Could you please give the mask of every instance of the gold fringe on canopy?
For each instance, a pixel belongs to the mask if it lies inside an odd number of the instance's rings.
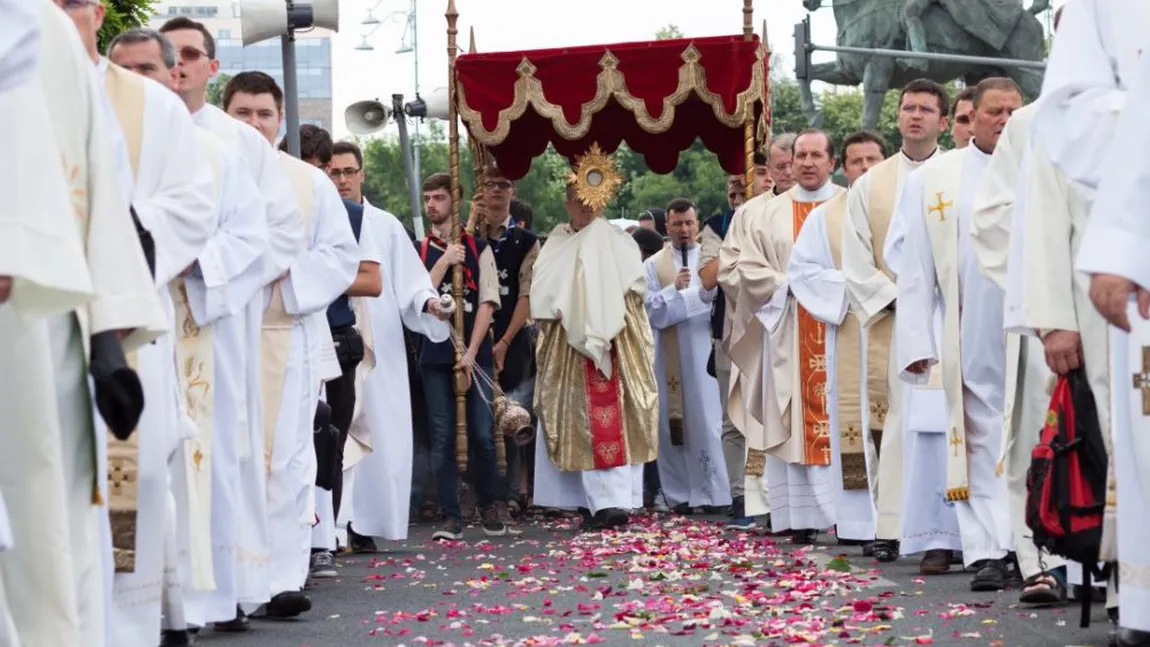
[[[725,109],[722,96],[708,90],[705,67],[700,63],[701,53],[692,43],[682,53],[683,64],[679,69],[679,81],[676,91],[663,99],[663,109],[659,118],[652,118],[643,100],[630,94],[624,74],[618,70],[619,59],[609,50],[600,58],[596,97],[583,105],[579,120],[573,124],[567,121],[562,107],[547,100],[541,81],[535,77],[536,66],[525,56],[517,69],[520,78],[515,82],[514,101],[510,106],[500,111],[496,127],[492,131],[485,128],[482,114],[469,106],[463,84],[458,84],[458,103],[460,116],[467,126],[470,135],[486,146],[498,146],[508,137],[512,123],[522,117],[530,106],[539,115],[551,121],[555,132],[565,139],[575,141],[585,137],[590,130],[594,115],[604,109],[611,99],[632,113],[643,131],[659,135],[670,129],[675,120],[675,109],[694,95],[711,107],[717,120],[728,127],[737,128],[753,121],[755,106],[762,98],[765,81],[765,49],[752,67],[752,76],[749,87],[738,94],[734,112],[728,113]]]

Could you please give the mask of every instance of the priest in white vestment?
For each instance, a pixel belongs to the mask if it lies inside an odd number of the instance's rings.
[[[1150,525],[1146,514],[1150,490],[1145,474],[1150,465],[1150,444],[1147,440],[1147,349],[1150,345],[1150,262],[1146,260],[1144,243],[1150,238],[1150,231],[1145,223],[1145,201],[1150,194],[1150,168],[1134,151],[1150,141],[1150,130],[1138,111],[1130,108],[1121,114],[1077,257],[1076,269],[1091,274],[1090,296],[1096,308],[1115,328],[1111,328],[1112,467],[1116,482],[1118,586],[1120,605],[1118,641],[1122,645],[1140,645],[1150,643],[1150,585],[1144,576],[1150,569],[1150,551],[1146,539]],[[1150,95],[1150,56],[1141,58],[1127,98],[1131,106]]]
[[[629,522],[628,510],[642,508],[643,465],[657,458],[658,396],[650,325],[642,303],[646,282],[639,249],[631,237],[601,217],[601,207],[593,208],[581,199],[575,186],[568,184],[566,206],[570,221],[553,229],[536,262],[530,296],[533,319],[541,325],[536,350],[538,367],[534,406],[539,418],[535,470],[535,502],[537,506],[567,509],[587,508],[592,516],[585,529],[617,528]]]
[[[876,537],[875,508],[869,485],[878,466],[878,457],[870,434],[883,426],[873,410],[866,406],[866,373],[871,372],[885,373],[888,363],[884,344],[873,356],[867,349],[857,315],[851,311],[842,270],[842,240],[848,202],[848,193],[840,193],[813,210],[797,235],[787,268],[787,281],[798,304],[826,326],[825,345],[827,407],[832,463],[828,466],[810,467],[815,503],[835,523],[837,539],[870,542]],[[847,183],[853,185],[869,168],[882,162],[886,153],[884,140],[871,132],[859,132],[846,136],[841,155]]]
[[[206,130],[197,127],[197,136],[212,167],[219,217],[217,228],[191,271],[182,277],[184,316],[192,319],[180,325],[181,334],[197,330],[212,350],[204,370],[213,373],[206,383],[211,406],[200,406],[196,437],[183,442],[173,468],[179,531],[179,563],[187,623],[196,626],[234,618],[237,601],[235,553],[237,544],[239,461],[239,410],[247,404],[236,397],[244,391],[235,385],[245,379],[243,362],[244,310],[259,286],[267,228],[258,191],[238,152]],[[109,60],[176,90],[175,51],[168,38],[152,30],[135,29],[120,33],[108,47]]]
[[[177,280],[194,263],[216,226],[217,216],[211,168],[200,149],[194,125],[181,101],[163,86],[109,63],[96,51],[96,38],[103,19],[103,8],[95,3],[67,9],[102,76],[107,95],[125,141],[134,182],[131,202],[142,226],[152,234],[156,250],[155,282],[172,329],[177,315],[172,290],[178,289]],[[147,645],[160,633],[161,604],[165,583],[164,543],[174,541],[176,531],[168,463],[190,423],[182,407],[188,387],[177,373],[177,345],[171,334],[140,350],[137,361],[147,403],[136,434],[127,441],[109,440],[112,530],[116,572],[109,628],[112,643],[126,645]],[[134,535],[134,543],[121,539]]]
[[[864,374],[866,403],[865,408],[882,426],[876,447],[879,461],[870,481],[877,514],[875,558],[887,563],[898,558],[902,524],[904,476],[905,433],[917,433],[915,429],[903,429],[908,400],[904,396],[907,389],[898,378],[893,355],[896,287],[890,258],[884,253],[884,243],[889,239],[888,232],[897,232],[895,205],[902,186],[910,172],[940,154],[938,139],[946,129],[949,97],[945,89],[934,81],[917,79],[903,87],[900,93],[898,124],[903,143],[899,153],[871,169],[851,184],[842,234],[842,272],[852,309],[863,327],[862,336],[868,355],[879,352],[870,348],[876,343],[880,344],[888,364],[885,376]]]
[[[697,271],[700,249],[696,241],[699,226],[696,205],[685,199],[671,200],[666,210],[667,230],[673,242],[645,262],[647,289],[645,304],[654,334],[656,365],[660,394],[660,432],[657,464],[661,489],[670,508],[685,504],[692,508],[731,505],[731,497],[722,445],[722,407],[716,379],[706,373],[710,347],[710,302],[704,301]]]
[[[742,401],[736,399],[734,370],[728,407],[734,421],[740,405],[744,414],[762,425],[761,432],[752,425],[747,435],[746,504],[748,515],[771,513],[771,528],[775,531],[794,530],[796,543],[813,543],[817,532],[834,525],[824,509],[816,504],[813,494],[822,477],[812,467],[830,467],[831,457],[825,374],[825,326],[796,302],[786,277],[786,268],[796,237],[813,208],[844,191],[829,181],[836,160],[830,137],[819,130],[808,130],[795,138],[793,160],[796,185],[773,200],[753,199],[740,210],[721,249],[719,279],[729,298],[733,295],[737,313],[756,308],[739,337],[733,324],[728,351],[740,374],[740,389],[752,384],[752,392],[741,391]]]
[[[3,139],[11,152],[0,165],[5,200],[0,215],[0,364],[18,371],[19,379],[0,388],[0,406],[9,421],[3,428],[16,436],[2,438],[0,494],[5,498],[12,534],[11,549],[0,552],[0,582],[6,598],[0,612],[0,638],[16,638],[25,647],[104,644],[106,595],[100,556],[99,505],[106,497],[99,477],[104,429],[94,427],[87,375],[88,338],[95,333],[152,327],[159,302],[140,247],[123,243],[136,237],[116,168],[114,148],[107,131],[108,119],[92,65],[71,21],[52,3],[44,0],[15,8],[0,2],[0,88],[32,73],[34,81],[0,94]],[[136,343],[150,341],[143,335],[130,338]],[[38,22],[41,40],[31,37]]]
[[[307,232],[306,248],[273,289],[271,304],[264,316],[263,358],[265,423],[264,456],[268,466],[267,486],[272,598],[265,611],[271,617],[293,617],[310,609],[311,602],[302,592],[308,575],[312,545],[311,527],[315,521],[314,487],[317,465],[312,439],[314,416],[324,376],[321,363],[332,344],[326,317],[327,306],[346,291],[356,278],[361,256],[341,197],[329,178],[316,166],[330,162],[332,142],[325,130],[302,128],[301,133],[301,161],[280,151],[280,161],[295,192]],[[268,75],[248,72],[229,81],[228,113],[258,127],[270,144],[279,126],[257,119],[261,111],[245,114],[241,108],[259,105],[272,109],[283,119],[282,91]]]
[[[1033,449],[1045,424],[1053,378],[1047,362],[1044,340],[1019,331],[1021,310],[1024,301],[1019,289],[1011,289],[1036,270],[1023,262],[1023,248],[1028,237],[1042,234],[1025,226],[1025,215],[1030,203],[1026,196],[1017,197],[1018,190],[1030,194],[1047,191],[1045,186],[1032,186],[1024,181],[1031,158],[1030,125],[1037,106],[1032,104],[1015,111],[998,142],[983,181],[972,221],[972,246],[984,275],[1004,290],[1004,326],[1007,332],[1003,446],[1001,452],[999,475],[1007,480],[1011,520],[1010,534],[1000,538],[1001,546],[1012,546],[1017,556],[1019,572],[1025,581],[1019,600],[1027,604],[1057,604],[1066,601],[1067,579],[1064,558],[1037,550],[1026,522],[1027,477]],[[1060,333],[1049,339],[1051,345],[1061,344],[1066,333]],[[1077,354],[1078,340],[1075,332],[1071,344]],[[1068,203],[1058,208],[1064,213],[1070,208]]]
[[[271,284],[281,276],[304,247],[305,229],[299,203],[273,147],[260,132],[206,102],[207,86],[218,69],[214,38],[202,24],[180,17],[168,21],[160,29],[179,50],[180,93],[194,121],[237,149],[255,181],[265,205],[268,239],[261,280],[263,288],[247,306],[243,363],[248,378],[236,385],[242,390],[236,399],[247,403],[239,412],[240,445],[238,449],[240,465],[238,549],[236,553],[238,598],[242,606],[252,609],[270,599],[270,554],[266,487],[267,475],[264,457],[265,439],[262,391],[261,342],[264,314],[271,297]],[[241,631],[247,628],[247,620],[241,610],[233,622],[215,624],[218,630]]]
[[[913,383],[925,383],[931,367],[941,361],[942,379],[950,414],[947,436],[946,488],[942,496],[957,507],[965,564],[977,570],[971,584],[973,590],[1002,590],[1006,581],[1005,549],[1000,540],[1009,522],[1004,481],[995,477],[1002,432],[1003,389],[1005,382],[1005,352],[1002,322],[1003,292],[980,273],[970,242],[971,219],[979,187],[995,145],[1012,112],[1021,106],[1021,93],[1011,80],[993,77],[980,83],[975,92],[974,138],[970,147],[937,157],[907,179],[899,208],[908,210],[907,255],[900,267],[897,332],[899,341],[896,352],[903,379]],[[943,306],[943,336],[937,342],[931,317],[937,292],[941,294]]]

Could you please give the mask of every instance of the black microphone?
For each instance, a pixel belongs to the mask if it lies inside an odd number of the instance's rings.
[[[685,268],[689,268],[688,255],[688,249],[685,245],[680,248],[682,257],[682,266]]]

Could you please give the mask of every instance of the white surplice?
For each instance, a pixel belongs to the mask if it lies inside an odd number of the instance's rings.
[[[1002,322],[1003,292],[981,274],[970,243],[971,217],[980,183],[991,157],[973,143],[966,148],[952,151],[928,163],[909,177],[900,198],[900,210],[905,209],[907,252],[900,262],[898,284],[897,354],[902,378],[913,384],[925,382],[925,377],[909,373],[905,368],[919,360],[927,360],[929,367],[940,362],[958,362],[961,393],[947,393],[947,398],[962,397],[964,440],[955,420],[950,423],[959,442],[965,446],[967,465],[964,480],[969,489],[969,499],[954,501],[962,537],[964,559],[967,565],[986,559],[1001,559],[1006,553],[999,540],[1009,523],[1004,480],[995,477],[1001,442],[1005,352]],[[957,226],[953,248],[941,251],[942,257],[936,257],[927,218],[956,218]],[[949,210],[927,212],[926,186],[951,181],[956,191],[950,198]],[[957,276],[958,303],[948,303],[946,291],[940,287],[937,267],[950,267]],[[938,292],[942,292],[944,335],[940,338],[935,336],[932,315]],[[958,325],[952,337],[946,334],[947,311],[951,309]],[[948,364],[943,365],[943,383],[947,386]],[[960,177],[935,177],[958,172]]]
[[[352,284],[357,274],[361,255],[343,202],[331,181],[321,170],[284,154],[282,164],[304,165],[313,184],[315,200],[307,234],[307,250],[293,261],[283,285],[283,296],[286,312],[295,317],[275,432],[267,481],[268,526],[271,554],[271,594],[302,590],[308,571],[314,508],[312,498],[317,466],[312,437],[314,417],[322,381],[321,363],[331,338],[326,317],[326,308]]]
[[[828,234],[825,205],[815,208],[806,219],[796,239],[787,268],[787,280],[797,302],[816,319],[826,325],[825,357],[831,464],[827,466],[810,466],[788,465],[788,476],[800,469],[806,473],[806,486],[788,481],[788,488],[771,486],[772,527],[777,527],[775,515],[789,515],[792,519],[790,527],[820,529],[835,525],[837,537],[845,539],[874,540],[876,530],[876,511],[869,489],[845,490],[843,482],[838,405],[839,391],[836,352],[839,326],[847,315],[849,305],[843,273],[836,266]],[[868,474],[878,468],[867,450],[866,459]],[[869,424],[864,424],[864,446],[870,447]],[[863,367],[857,388],[865,392],[865,367]],[[861,357],[866,358],[865,348],[860,341]],[[868,407],[861,407],[865,419]]]
[[[267,478],[264,459],[264,432],[260,356],[263,315],[269,299],[271,282],[288,269],[291,262],[304,248],[303,218],[295,195],[273,147],[255,129],[233,118],[215,106],[206,105],[193,114],[193,120],[236,149],[249,170],[264,203],[263,213],[267,226],[267,246],[262,260],[261,288],[247,305],[244,322],[243,354],[234,359],[243,363],[246,379],[237,383],[236,400],[247,404],[238,411],[239,455],[239,507],[237,563],[237,592],[241,604],[258,606],[270,598],[270,552],[268,531]]]
[[[247,440],[241,436],[238,422],[248,404],[239,397],[244,391],[239,385],[246,380],[244,353],[247,306],[262,286],[262,258],[266,245],[267,228],[263,199],[240,155],[231,145],[216,139],[217,201],[219,208],[219,227],[197,260],[196,269],[185,280],[190,310],[198,325],[212,324],[214,375],[211,487],[212,566],[215,588],[209,592],[186,587],[184,592],[186,621],[192,626],[205,626],[208,622],[232,620],[238,602],[237,573],[238,528],[240,520],[240,443]],[[190,565],[181,541],[181,581],[191,583]],[[182,461],[176,461],[174,483],[179,501],[184,478]],[[182,528],[181,539],[186,540],[188,528]]]
[[[1115,133],[1117,120],[1127,105],[1126,92],[1137,73],[1141,53],[1150,43],[1150,3],[1106,0],[1071,0],[1065,5],[1047,62],[1038,110],[1032,123],[1033,137],[1043,145],[1053,163],[1072,180],[1094,189],[1107,174],[1106,166],[1114,160],[1109,149]]]
[[[707,374],[706,367],[710,351],[710,304],[701,298],[702,286],[697,272],[700,248],[695,244],[687,250],[687,260],[691,273],[690,285],[679,291],[673,284],[663,287],[658,277],[660,254],[645,261],[647,288],[645,303],[655,340],[656,371],[660,392],[660,431],[658,465],[661,489],[671,507],[687,502],[691,507],[731,505],[731,495],[721,444],[722,408],[716,379]],[[675,447],[671,442],[667,395],[667,373],[660,340],[661,331],[674,327],[677,337],[683,420],[683,445]],[[675,249],[666,251],[673,254],[676,268],[682,267],[682,251]]]
[[[356,533],[396,541],[407,539],[410,505],[413,448],[411,402],[403,328],[418,332],[436,343],[446,340],[451,332],[447,324],[424,312],[427,300],[439,297],[401,222],[393,215],[371,205],[364,199],[364,220],[371,225],[370,236],[361,236],[361,246],[373,246],[381,261],[382,295],[367,301],[373,335],[377,369],[369,374],[356,402],[363,402],[363,421],[371,438],[373,450],[344,475],[354,483],[352,488],[345,487],[345,497],[350,497],[350,518]]]
[[[1150,545],[1146,540],[1150,526],[1146,512],[1150,499],[1150,479],[1145,478],[1150,465],[1150,424],[1145,407],[1150,395],[1150,370],[1145,355],[1150,343],[1150,323],[1143,319],[1132,300],[1127,309],[1132,329],[1130,334],[1111,328],[1111,357],[1112,457],[1117,490],[1117,544],[1120,626],[1150,632]],[[1132,148],[1150,143],[1150,128],[1135,108],[1121,113],[1104,171],[1079,250],[1076,267],[1080,272],[1112,274],[1127,278],[1144,289],[1150,286],[1150,263],[1142,246],[1150,237],[1150,228],[1146,226],[1145,201],[1150,195],[1150,167]],[[1131,107],[1150,95],[1150,57],[1142,56],[1127,97]]]
[[[897,201],[907,176],[924,163],[940,154],[938,147],[925,160],[912,160],[902,150],[883,164],[897,164],[893,186],[877,186],[876,178],[887,178],[890,174],[881,169],[863,174],[849,189],[847,211],[842,234],[842,268],[848,297],[862,324],[863,349],[868,347],[872,333],[869,325],[898,297],[893,275],[884,271],[876,257],[894,274],[894,264],[884,245],[894,232],[896,238],[900,237]],[[902,534],[902,513],[905,506],[903,495],[906,468],[902,460],[906,450],[903,434],[909,386],[898,379],[894,353],[895,339],[891,334],[887,380],[888,396],[888,410],[885,419],[877,469],[872,471],[870,485],[876,508],[876,539],[897,540]],[[872,213],[872,205],[885,205],[877,191],[889,191],[890,213]],[[864,372],[863,411],[870,411],[869,393]],[[881,483],[884,476],[889,486],[884,489]]]
[[[89,336],[103,331],[149,327],[160,304],[139,248],[123,244],[136,236],[116,169],[114,148],[107,136],[107,120],[95,72],[72,23],[51,1],[22,2],[18,12],[0,2],[0,51],[5,49],[4,37],[18,36],[17,57],[39,57],[39,68],[25,58],[19,76],[34,74],[35,82],[13,89],[16,80],[6,74],[9,92],[0,95],[0,129],[8,154],[0,164],[0,181],[5,199],[0,207],[0,274],[14,277],[10,300],[0,308],[0,365],[10,368],[0,380],[0,406],[8,423],[0,427],[0,492],[5,498],[13,537],[13,549],[0,553],[0,585],[6,592],[0,607],[0,638],[19,640],[23,647],[105,644],[106,588],[101,560],[100,509],[93,504],[96,486],[102,492],[103,430],[93,424],[86,363]],[[33,13],[42,30],[39,43],[19,35],[29,16]],[[14,60],[6,53],[0,67]]]

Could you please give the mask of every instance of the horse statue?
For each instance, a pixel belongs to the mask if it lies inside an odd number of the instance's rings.
[[[1035,0],[1029,11],[1022,9],[1022,0],[831,0],[838,28],[837,43],[842,46],[913,51],[1041,61],[1045,58],[1045,32],[1036,16],[1050,6],[1047,0]],[[838,54],[836,62],[811,65],[809,79],[800,82],[800,93],[804,113],[814,126],[821,121],[810,86],[811,81],[821,81],[835,85],[864,86],[863,129],[873,129],[877,126],[886,91],[923,77],[942,83],[961,78],[969,85],[991,76],[1011,77],[1029,97],[1037,97],[1041,91],[1042,74],[1041,70],[919,59],[902,59],[861,54]],[[824,0],[803,0],[806,10],[813,11],[821,8]]]

